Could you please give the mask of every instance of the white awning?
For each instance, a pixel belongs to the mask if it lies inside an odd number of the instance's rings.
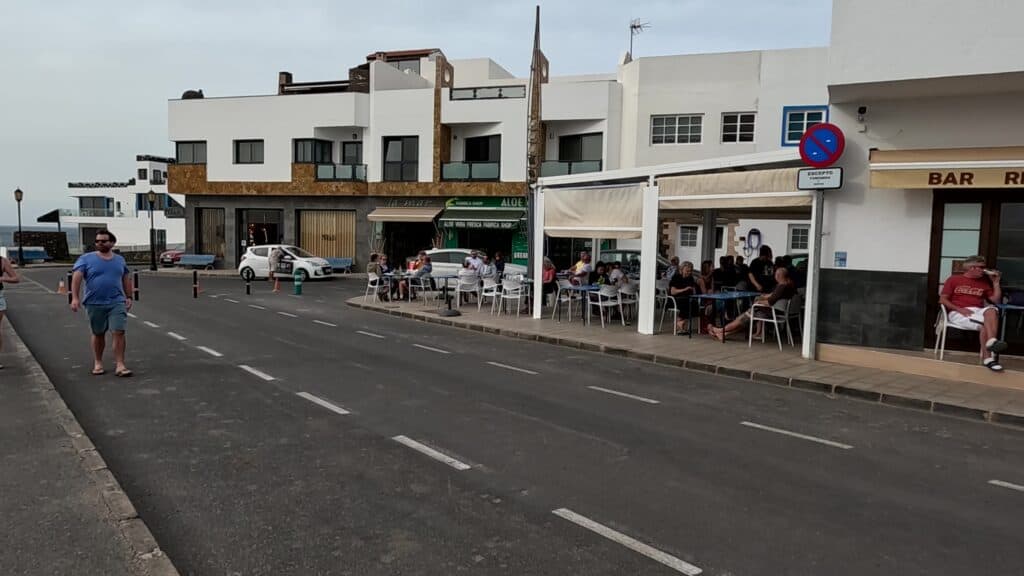
[[[642,237],[643,186],[632,185],[628,186],[585,188],[544,188],[544,232],[551,237],[619,239],[633,239]]]
[[[382,207],[376,209],[366,216],[369,221],[382,222],[432,222],[443,208],[439,207]]]
[[[660,209],[685,209],[690,210],[736,208],[770,208],[808,206],[812,204],[813,197],[811,193],[797,190],[798,168],[745,171],[666,177],[658,179]]]

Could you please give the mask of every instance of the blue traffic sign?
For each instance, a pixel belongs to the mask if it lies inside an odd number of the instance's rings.
[[[807,129],[800,142],[799,149],[801,157],[806,164],[818,168],[828,167],[835,163],[841,156],[845,148],[845,138],[840,128],[830,123],[815,124]]]

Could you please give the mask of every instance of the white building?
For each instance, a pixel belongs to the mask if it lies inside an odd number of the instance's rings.
[[[158,249],[183,246],[185,242],[185,196],[178,194],[168,194],[167,189],[168,165],[173,164],[174,159],[140,154],[136,159],[136,175],[125,181],[101,182],[69,182],[68,187],[78,204],[78,209],[59,209],[60,223],[77,227],[80,240],[80,246],[69,246],[72,253],[91,250],[95,232],[105,228],[114,233],[118,240],[118,248],[123,251],[149,251],[151,222],[148,195],[151,190],[157,196],[152,211],[152,222]]]

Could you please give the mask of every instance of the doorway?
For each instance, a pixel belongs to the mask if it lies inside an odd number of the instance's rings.
[[[281,243],[283,239],[283,210],[267,210],[248,209],[239,211],[239,242],[242,248],[239,252],[239,263],[241,254],[245,252],[247,247]]]
[[[928,280],[928,310],[925,321],[926,344],[931,347],[935,344],[934,323],[939,311],[939,294],[946,279],[952,275],[960,273],[964,258],[976,254],[985,255],[988,266],[1002,271],[1001,285],[1004,299],[1024,299],[1024,204],[1017,190],[1004,190],[942,189],[934,191],[931,255]],[[1005,336],[1009,346],[1008,354],[1024,355],[1024,314],[1020,311],[1009,311],[1005,320]],[[978,345],[975,336],[947,340],[947,348],[976,351]]]

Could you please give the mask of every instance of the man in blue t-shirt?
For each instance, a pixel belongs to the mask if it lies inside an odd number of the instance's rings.
[[[88,313],[92,334],[91,340],[94,357],[93,375],[104,375],[103,357],[106,333],[111,331],[115,358],[115,373],[119,378],[133,375],[125,364],[127,312],[132,308],[132,284],[125,259],[112,251],[117,239],[110,231],[104,229],[97,232],[95,238],[96,251],[82,255],[74,264],[71,290],[72,294],[71,311],[76,312],[84,305]],[[84,298],[80,298],[83,281],[85,285]]]

